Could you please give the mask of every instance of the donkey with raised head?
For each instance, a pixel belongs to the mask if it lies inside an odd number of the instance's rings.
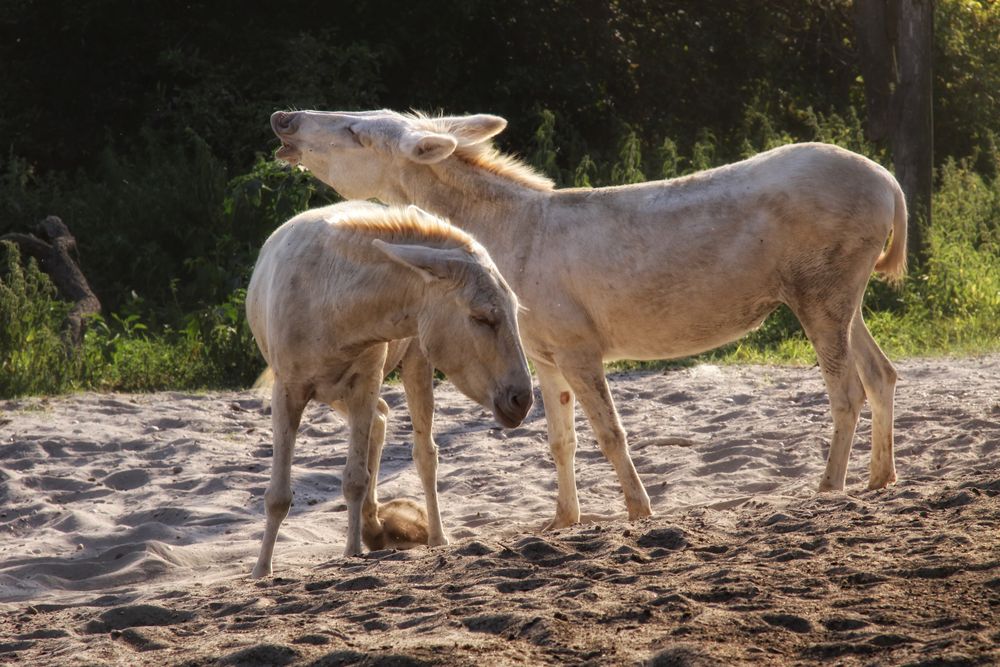
[[[896,480],[893,449],[893,407],[896,372],[868,331],[861,314],[862,295],[873,270],[897,282],[905,272],[907,210],[902,191],[891,174],[873,161],[834,146],[814,143],[782,146],[741,162],[676,179],[608,188],[559,190],[528,167],[494,150],[490,140],[506,126],[505,119],[489,115],[432,118],[383,110],[367,112],[275,112],[270,124],[282,143],[276,157],[303,166],[345,196],[409,203],[457,220],[486,246],[526,307],[519,316],[525,348],[538,373],[558,481],[558,502],[551,528],[573,524],[580,516],[573,464],[575,450],[574,399],[580,400],[602,451],[617,471],[630,519],[651,515],[650,502],[628,453],[626,437],[605,378],[604,360],[678,358],[709,350],[745,335],[783,302],[796,314],[816,351],[830,399],[835,427],[820,490],[843,490],[857,421],[867,395],[873,416],[869,488],[882,488]],[[428,382],[422,379],[419,391],[426,394]]]
[[[290,471],[295,437],[304,408],[311,398],[325,402],[347,416],[350,433],[343,488],[348,507],[347,555],[360,554],[362,533],[376,535],[380,528],[376,485],[388,406],[378,395],[385,371],[394,369],[402,350],[398,341],[411,338],[429,363],[445,372],[458,389],[491,411],[499,423],[509,428],[521,424],[532,403],[531,378],[520,342],[516,318],[517,300],[483,247],[463,231],[414,207],[390,208],[363,202],[349,202],[303,212],[276,230],[263,245],[248,288],[246,304],[250,328],[274,375],[271,399],[274,445],[271,479],[265,495],[267,522],[254,577],[269,575],[277,531],[291,504]],[[443,541],[436,496],[436,451],[418,451],[414,455],[426,495],[431,535]]]

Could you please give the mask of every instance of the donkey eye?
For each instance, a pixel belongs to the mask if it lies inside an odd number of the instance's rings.
[[[480,325],[488,327],[492,329],[496,329],[498,325],[497,321],[491,317],[486,315],[472,315],[471,318],[474,322]]]

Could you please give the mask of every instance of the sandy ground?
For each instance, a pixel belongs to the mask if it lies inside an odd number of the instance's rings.
[[[540,399],[521,428],[503,432],[478,408],[445,383],[436,389],[442,511],[452,545],[342,559],[346,514],[340,487],[346,436],[342,421],[324,406],[310,405],[300,431],[293,471],[295,503],[278,539],[272,580],[249,580],[263,524],[263,497],[270,466],[270,423],[253,393],[83,395],[0,402],[0,660],[25,664],[240,664],[382,665],[607,664],[703,665],[734,664],[1000,664],[1000,358],[902,361],[897,392],[897,485],[885,491],[866,491],[870,422],[863,412],[845,494],[815,494],[832,425],[818,369],[699,366],[675,371],[619,374],[610,379],[639,471],[652,499],[656,517],[630,524],[611,468],[600,454],[581,414],[577,466],[581,500],[588,523],[558,532],[539,531],[554,511],[555,485]],[[393,409],[380,482],[381,499],[422,496],[408,446],[410,429],[400,385],[383,392]]]

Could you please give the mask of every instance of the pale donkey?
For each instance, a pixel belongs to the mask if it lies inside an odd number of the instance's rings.
[[[737,163],[670,180],[595,189],[554,189],[552,182],[492,147],[491,138],[504,129],[507,121],[491,114],[436,118],[385,110],[365,112],[275,112],[270,125],[282,142],[276,157],[304,167],[344,196],[413,204],[457,221],[483,243],[525,306],[519,317],[524,346],[535,367],[547,419],[549,443],[557,473],[558,501],[551,529],[579,522],[580,514],[573,463],[577,443],[574,425],[574,398],[582,404],[601,450],[615,468],[631,519],[651,515],[649,499],[629,455],[626,438],[605,377],[604,360],[679,358],[708,350],[742,337],[783,302],[796,314],[816,351],[832,408],[834,430],[820,490],[841,490],[845,486],[848,460],[860,411],[867,395],[873,416],[869,488],[883,488],[896,480],[893,449],[893,407],[896,372],[867,329],[861,314],[861,300],[873,269],[897,283],[905,273],[907,219],[904,195],[892,174],[869,159],[832,145],[812,143],[783,146]],[[429,393],[426,373],[415,393]]]
[[[274,441],[271,480],[265,493],[266,526],[253,577],[270,575],[275,537],[292,501],[290,474],[295,436],[304,407],[313,398],[327,403],[348,417],[349,443],[342,487],[349,509],[345,555],[361,553],[362,526],[369,537],[381,530],[376,488],[388,406],[378,395],[385,371],[396,367],[406,338],[462,392],[491,411],[499,423],[510,428],[521,424],[532,403],[531,377],[519,338],[516,316],[518,301],[482,246],[463,231],[414,207],[387,207],[365,202],[349,202],[303,212],[277,229],[263,245],[247,290],[247,318],[256,341],[273,374],[271,405]],[[437,509],[435,452],[419,450],[414,453],[429,508],[430,530],[443,536]],[[422,523],[422,517],[402,516],[402,524]]]

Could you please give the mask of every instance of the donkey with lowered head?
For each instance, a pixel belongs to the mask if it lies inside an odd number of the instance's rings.
[[[384,374],[398,363],[398,341],[411,337],[429,363],[445,372],[459,390],[491,411],[501,425],[512,428],[522,422],[532,403],[531,378],[519,338],[516,315],[518,301],[484,249],[465,232],[416,208],[385,207],[365,202],[348,202],[300,213],[275,231],[263,245],[248,288],[246,303],[249,323],[257,344],[274,374],[271,399],[274,445],[271,479],[265,495],[267,522],[253,577],[269,576],[277,532],[291,505],[290,472],[295,438],[303,410],[310,399],[321,400],[347,416],[350,432],[343,487],[348,507],[348,531],[345,555],[361,553],[362,528],[370,536],[381,529],[376,486],[388,406],[378,395]],[[427,500],[432,531],[441,532],[436,495],[436,451],[414,451]]]

